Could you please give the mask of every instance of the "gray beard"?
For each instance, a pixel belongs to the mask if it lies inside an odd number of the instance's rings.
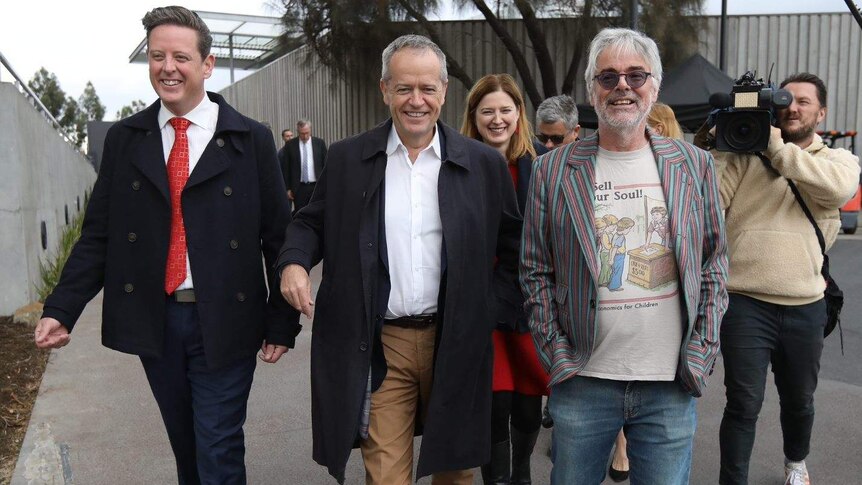
[[[613,130],[619,133],[624,133],[635,130],[640,127],[649,114],[649,108],[641,113],[638,117],[631,121],[627,120],[612,119],[606,116],[606,112],[603,110],[595,110],[599,121],[606,125]]]

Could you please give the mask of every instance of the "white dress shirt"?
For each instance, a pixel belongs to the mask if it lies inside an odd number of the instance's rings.
[[[219,107],[205,95],[201,103],[183,117],[191,122],[187,130],[187,135],[189,146],[189,174],[192,173],[206,147],[214,135],[218,119]],[[175,132],[169,120],[176,116],[162,103],[158,116],[158,122],[160,127],[165,161],[166,165],[175,139]],[[179,285],[178,290],[193,288],[190,264],[187,251],[186,256],[186,279]]]
[[[441,275],[442,225],[440,217],[437,186],[442,163],[439,136],[436,132],[429,146],[421,151],[415,162],[410,161],[407,150],[393,126],[389,136],[386,151],[388,157],[385,175],[385,231],[391,287],[386,315],[388,319],[436,312]]]
[[[316,176],[314,166],[314,158],[312,144],[312,139],[311,137],[305,142],[299,139],[300,159],[300,169],[302,169],[302,163],[303,150],[307,149],[307,164],[305,177],[300,176],[300,180],[306,179],[306,183],[316,183]]]

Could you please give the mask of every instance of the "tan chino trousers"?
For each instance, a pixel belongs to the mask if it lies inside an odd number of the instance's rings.
[[[361,450],[366,470],[366,484],[371,485],[408,485],[412,484],[414,429],[417,411],[424,424],[432,386],[433,364],[436,326],[419,329],[403,328],[384,324],[381,337],[387,365],[387,374],[379,389],[372,394],[369,425],[369,437],[361,442]],[[468,485],[473,483],[473,470],[458,470],[432,474],[432,485]]]

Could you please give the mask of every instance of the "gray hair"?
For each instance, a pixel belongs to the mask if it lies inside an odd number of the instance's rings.
[[[590,44],[587,67],[585,73],[585,77],[588,96],[592,100],[593,88],[593,77],[597,75],[596,68],[597,58],[608,48],[614,49],[621,53],[633,53],[643,58],[653,78],[653,89],[657,92],[662,80],[662,68],[660,56],[656,43],[650,38],[644,34],[630,29],[620,28],[605,28],[597,34]]]
[[[311,127],[311,122],[307,119],[301,119],[297,121],[296,125],[298,129],[308,126],[310,129]]]
[[[177,6],[170,6],[166,7],[158,7],[146,13],[141,22],[145,28],[148,40],[152,30],[161,25],[171,25],[190,28],[196,31],[198,35],[198,49],[202,58],[206,58],[210,53],[213,40],[212,36],[208,27],[198,14],[183,7]]]
[[[448,83],[448,75],[446,57],[440,48],[432,41],[426,37],[420,35],[408,34],[399,37],[390,43],[384,50],[382,54],[382,65],[381,80],[385,83],[391,79],[389,68],[392,58],[396,52],[404,48],[420,50],[430,50],[437,56],[441,66],[440,75],[440,79],[443,84]]]
[[[561,121],[568,131],[574,130],[578,124],[578,110],[574,99],[568,95],[558,95],[546,99],[539,105],[536,111],[536,124],[553,124]]]

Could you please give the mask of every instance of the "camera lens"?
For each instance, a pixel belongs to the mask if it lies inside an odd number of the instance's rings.
[[[738,112],[728,125],[725,134],[726,140],[731,149],[739,151],[748,151],[754,146],[761,137],[761,124],[757,117],[750,113]]]
[[[750,153],[765,150],[768,146],[771,122],[771,113],[767,110],[756,109],[746,110],[737,110],[729,109],[716,114],[716,148],[720,151],[727,151],[741,153]]]

